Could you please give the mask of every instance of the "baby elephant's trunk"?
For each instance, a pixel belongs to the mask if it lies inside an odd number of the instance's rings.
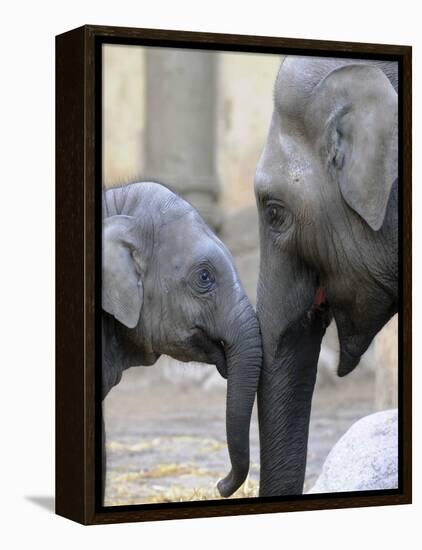
[[[228,380],[227,393],[226,426],[228,447],[232,468],[229,474],[218,483],[218,489],[223,498],[231,495],[240,487],[247,477],[250,463],[249,452],[249,435],[251,416],[258,385],[262,358],[261,338],[258,322],[252,307],[245,299],[239,303],[239,308],[244,308],[239,316],[239,310],[232,312],[231,318],[236,320],[229,324],[230,341],[226,342],[226,355]]]

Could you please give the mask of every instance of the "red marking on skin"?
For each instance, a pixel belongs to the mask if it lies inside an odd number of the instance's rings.
[[[321,287],[319,287],[316,292],[314,298],[314,302],[313,302],[315,306],[319,306],[323,304],[324,303],[326,299],[326,295],[324,289]]]

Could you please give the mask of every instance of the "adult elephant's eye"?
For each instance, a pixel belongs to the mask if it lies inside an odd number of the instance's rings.
[[[337,148],[335,148],[332,159],[332,163],[334,167],[340,170],[343,168],[345,157],[344,153],[341,149]]]
[[[335,129],[331,144],[330,160],[334,168],[338,170],[342,169],[345,162],[344,137],[344,129],[339,125]]]
[[[276,229],[280,229],[287,217],[287,213],[285,208],[279,204],[273,203],[268,203],[265,208],[265,217],[268,224],[271,228]]]

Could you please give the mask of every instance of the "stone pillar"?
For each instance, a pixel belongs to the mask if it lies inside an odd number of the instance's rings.
[[[144,179],[151,179],[168,185],[194,205],[213,229],[220,229],[221,217],[217,203],[219,195],[219,185],[216,169],[216,124],[217,54],[213,52],[159,48],[146,48],[146,99],[145,164]]]
[[[396,314],[375,338],[375,356],[376,372],[375,395],[375,410],[382,410],[398,407],[398,317]]]

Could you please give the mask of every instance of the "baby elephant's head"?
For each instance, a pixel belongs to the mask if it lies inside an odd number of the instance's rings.
[[[122,195],[113,203],[122,205],[117,214],[105,217],[103,227],[103,309],[116,318],[130,336],[131,345],[137,345],[146,356],[153,357],[165,354],[181,361],[196,361],[215,365],[222,376],[227,378],[227,438],[232,468],[230,474],[218,484],[222,496],[229,496],[244,482],[249,469],[249,431],[251,414],[258,383],[262,357],[261,339],[257,318],[241,284],[229,251],[209,228],[191,205],[161,185],[153,183],[140,183],[107,192]]]

